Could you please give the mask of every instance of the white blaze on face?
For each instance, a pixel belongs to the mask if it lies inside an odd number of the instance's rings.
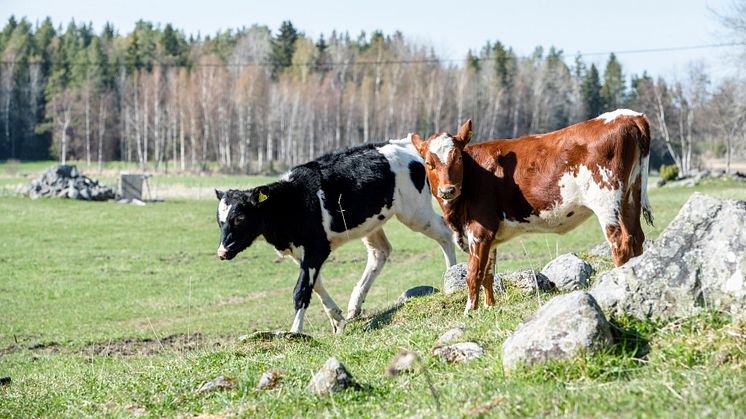
[[[447,163],[449,153],[454,147],[454,143],[452,137],[446,134],[442,134],[442,135],[430,141],[429,147],[429,151],[433,153],[437,156],[441,163]]]
[[[640,116],[643,114],[627,109],[618,109],[611,112],[607,112],[594,119],[604,120],[604,123],[607,124],[619,117],[624,116],[629,116],[631,117],[636,116]]]
[[[228,205],[225,201],[225,199],[221,199],[221,200],[218,207],[218,220],[223,223],[227,221],[227,218],[231,208],[232,208],[232,205]]]

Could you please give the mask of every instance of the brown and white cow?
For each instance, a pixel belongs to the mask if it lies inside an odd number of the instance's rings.
[[[462,248],[468,246],[469,257],[467,279],[468,291],[467,310],[477,308],[480,285],[485,287],[485,305],[494,305],[491,269],[493,262],[491,248],[519,234],[531,232],[548,232],[563,233],[579,225],[594,213],[597,217],[607,240],[610,244],[615,265],[620,266],[632,257],[642,254],[644,237],[640,221],[641,209],[648,224],[652,224],[652,213],[646,190],[650,141],[648,120],[644,115],[627,109],[620,109],[557,131],[510,140],[498,140],[469,145],[472,123],[469,119],[455,136],[445,133],[435,134],[425,142],[416,134],[411,134],[411,140],[425,160],[426,171],[431,189],[443,211],[446,222],[457,235]]]

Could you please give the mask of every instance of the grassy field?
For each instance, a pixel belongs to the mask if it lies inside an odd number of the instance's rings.
[[[241,342],[236,337],[258,330],[289,328],[293,315],[291,295],[298,269],[290,260],[279,261],[270,246],[259,242],[229,263],[215,259],[218,236],[214,200],[172,200],[144,207],[50,199],[29,200],[13,196],[0,198],[0,376],[11,376],[13,383],[0,387],[0,417],[17,416],[147,415],[158,416],[205,414],[252,416],[516,416],[743,416],[746,412],[746,322],[715,313],[665,325],[621,319],[616,322],[617,345],[609,353],[503,375],[500,357],[502,341],[539,306],[536,296],[522,296],[512,289],[498,298],[498,308],[480,311],[467,318],[461,315],[466,295],[435,295],[410,302],[398,311],[387,310],[401,292],[414,285],[441,285],[444,266],[436,244],[392,221],[385,228],[395,250],[365,304],[365,318],[350,325],[344,336],[333,335],[319,302],[313,299],[305,330],[313,336],[311,343],[281,340]],[[582,252],[603,239],[595,219],[567,234],[523,236],[499,247],[498,270],[539,267],[559,253]],[[694,190],[725,198],[746,199],[746,188],[737,183],[717,182],[686,189],[657,189],[650,192],[658,226],[644,230],[655,239]],[[365,264],[364,246],[357,241],[340,248],[324,267],[325,284],[342,308],[346,301]],[[467,365],[449,365],[428,355],[436,337],[449,328],[468,323],[467,338],[484,345],[485,356]],[[311,375],[332,354],[345,363],[362,387],[320,399],[303,390]],[[404,347],[425,355],[417,372],[395,378],[384,378],[382,372],[389,359]],[[262,183],[268,178],[199,177],[182,179],[182,184],[209,188]],[[263,393],[253,389],[262,371],[276,366],[286,370],[283,388]],[[196,395],[199,385],[223,373],[237,380],[237,389]],[[610,261],[594,258],[597,267],[608,267]],[[428,378],[432,381],[435,395],[429,391]]]

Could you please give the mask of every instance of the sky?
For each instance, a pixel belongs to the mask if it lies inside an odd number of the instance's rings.
[[[595,0],[431,1],[380,0],[373,1],[294,0],[193,0],[171,1],[145,0],[3,0],[0,4],[0,15],[5,20],[12,15],[36,22],[49,15],[56,24],[70,22],[92,22],[98,30],[109,20],[122,33],[130,32],[138,18],[165,25],[170,22],[187,33],[211,34],[219,30],[262,24],[275,31],[283,20],[290,20],[299,29],[315,39],[321,34],[328,35],[334,29],[356,36],[361,31],[381,30],[388,34],[398,30],[411,40],[433,47],[442,59],[462,59],[469,49],[478,50],[488,41],[500,40],[521,55],[529,55],[537,45],[562,49],[570,62],[577,53],[583,53],[586,62],[604,66],[609,54],[587,55],[591,53],[705,45],[732,41],[718,19],[717,13],[726,13],[734,0],[637,0],[615,1]],[[736,47],[723,47],[692,50],[618,55],[627,76],[645,71],[655,76],[684,78],[691,62],[703,63],[714,79],[736,74],[738,67],[733,58],[743,51]]]

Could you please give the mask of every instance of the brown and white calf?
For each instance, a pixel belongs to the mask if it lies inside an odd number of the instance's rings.
[[[646,192],[650,141],[648,121],[644,115],[630,110],[620,109],[557,131],[510,140],[499,140],[469,145],[472,123],[468,120],[455,136],[446,133],[436,134],[424,141],[416,134],[411,134],[411,140],[425,160],[425,166],[431,190],[441,207],[447,224],[456,233],[463,248],[468,246],[469,257],[467,279],[468,291],[467,310],[477,308],[480,285],[485,287],[485,305],[494,305],[491,269],[494,255],[489,251],[499,244],[519,234],[531,232],[548,232],[563,233],[577,226],[595,213],[610,245],[615,266],[620,266],[632,257],[642,254],[644,237],[640,221],[641,209],[647,222],[652,225],[651,207]]]

